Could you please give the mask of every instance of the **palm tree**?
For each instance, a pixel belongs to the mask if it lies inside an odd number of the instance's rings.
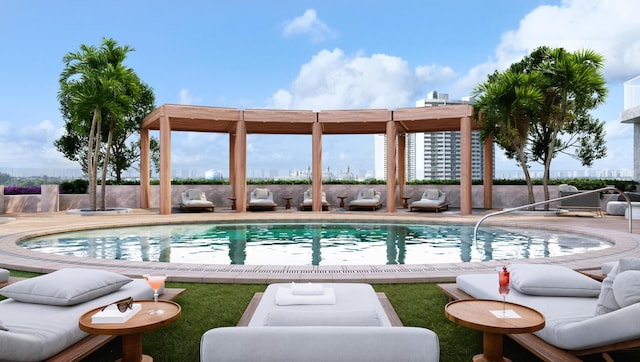
[[[529,203],[535,203],[532,183],[528,167],[528,158],[526,150],[529,131],[532,120],[532,115],[538,107],[542,104],[543,96],[537,85],[543,80],[538,73],[519,73],[508,70],[501,73],[496,72],[488,77],[488,80],[475,87],[473,91],[473,97],[477,99],[474,105],[474,118],[480,122],[481,132],[481,138],[484,140],[490,137],[506,152],[507,157],[516,159],[523,170],[528,188],[528,195]]]
[[[134,50],[128,46],[118,47],[114,39],[103,39],[102,46],[98,49],[93,46],[81,45],[80,51],[66,54],[63,58],[65,68],[59,77],[60,89],[58,96],[60,101],[65,101],[66,110],[71,114],[74,120],[73,125],[76,132],[88,138],[87,161],[87,168],[89,181],[90,203],[91,210],[97,210],[96,196],[98,161],[100,157],[102,145],[102,122],[104,115],[112,122],[118,119],[132,102],[131,98],[139,82],[133,71],[122,64],[128,52]],[[104,192],[105,178],[103,175],[102,209],[106,208],[104,202],[105,196]],[[107,137],[109,142],[112,134],[111,129]],[[104,158],[108,163],[108,152]]]

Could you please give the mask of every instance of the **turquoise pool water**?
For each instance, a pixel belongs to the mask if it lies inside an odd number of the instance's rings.
[[[416,225],[412,224],[302,222],[270,223],[180,224],[102,229],[54,234],[21,241],[19,245],[30,250],[61,255],[106,259],[179,263],[265,265],[367,265],[447,263],[543,258],[595,251],[612,246],[608,242],[584,235],[546,230],[483,226],[479,231],[477,243],[473,239],[473,226],[444,224]]]

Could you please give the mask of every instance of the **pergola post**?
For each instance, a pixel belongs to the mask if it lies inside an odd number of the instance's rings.
[[[460,215],[472,215],[472,149],[471,140],[472,136],[471,125],[471,117],[462,117],[460,124],[460,150],[461,154],[460,185]]]
[[[140,183],[141,187],[140,194],[140,208],[149,208],[150,200],[150,146],[149,129],[143,127],[140,131]]]
[[[398,163],[397,167],[398,171],[398,187],[399,197],[405,197],[404,191],[404,187],[406,182],[406,134],[404,133],[398,135],[398,154],[397,161]]]
[[[234,198],[236,197],[236,186],[235,181],[236,177],[235,173],[236,169],[235,170],[236,148],[236,136],[234,132],[230,132],[229,135],[229,183],[231,187],[231,197]]]
[[[160,180],[159,211],[161,215],[167,215],[171,214],[171,204],[172,200],[171,193],[171,126],[168,116],[163,112],[160,116]]]
[[[235,166],[234,179],[236,203],[236,212],[244,213],[247,209],[246,180],[246,140],[247,136],[246,131],[246,124],[244,118],[244,112],[242,118],[242,119],[238,121],[236,126],[235,149]]]
[[[491,209],[492,207],[493,173],[494,175],[493,166],[493,139],[491,134],[484,140],[484,157],[483,161],[484,165],[483,184],[484,188],[484,209]]]
[[[397,130],[395,122],[392,119],[386,122],[386,135],[387,139],[386,156],[387,163],[386,198],[386,202],[387,212],[392,213],[397,211],[396,200],[396,144]]]
[[[317,212],[322,211],[322,131],[320,123],[316,121],[312,125],[312,201],[312,211]]]

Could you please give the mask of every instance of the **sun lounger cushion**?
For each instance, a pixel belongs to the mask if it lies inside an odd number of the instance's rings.
[[[8,270],[0,268],[0,283],[8,281],[10,276],[10,272]]]
[[[431,200],[438,200],[438,199],[440,196],[440,191],[436,189],[430,189],[426,191],[426,199]]]
[[[382,323],[377,313],[374,309],[369,309],[365,310],[333,311],[314,311],[310,312],[304,311],[284,311],[280,310],[269,312],[264,325],[267,326],[382,326]]]
[[[300,327],[273,327],[263,328],[241,327],[224,327],[211,329],[202,336],[200,346],[200,362],[241,362],[250,361],[273,362],[361,362],[389,362],[393,361],[414,362],[438,362],[440,357],[438,336],[426,328],[410,327],[361,327],[339,326],[302,326]]]
[[[276,297],[279,288],[290,288],[292,283],[276,283],[268,286],[251,319],[248,324],[249,327],[260,327],[265,325],[268,316],[270,312],[279,311],[290,312],[288,311],[309,312],[325,312],[329,313],[336,312],[343,312],[370,310],[375,310],[382,326],[391,326],[391,322],[387,316],[372,286],[364,283],[320,283],[323,287],[333,289],[335,296],[335,304],[279,305],[276,302]]]
[[[600,293],[601,287],[601,283],[585,275],[565,267],[554,265],[520,264],[513,264],[509,266],[510,276],[510,284],[512,288],[524,294],[546,296],[597,297]]]
[[[191,190],[187,190],[187,193],[189,200],[202,200],[203,198],[203,193],[201,190],[193,189],[189,189]]]
[[[79,330],[78,323],[80,316],[91,309],[106,305],[127,297],[131,297],[135,300],[153,299],[153,291],[144,279],[135,279],[112,293],[79,304],[67,306],[37,304],[20,302],[11,298],[0,301],[0,314],[3,324],[9,330],[1,332],[0,341],[0,361],[41,361],[51,357],[81,340],[90,334]]]
[[[51,273],[17,282],[0,289],[0,293],[4,296],[21,302],[65,306],[79,304],[116,291],[133,280],[122,275],[106,271],[92,269],[72,268],[65,268]]]

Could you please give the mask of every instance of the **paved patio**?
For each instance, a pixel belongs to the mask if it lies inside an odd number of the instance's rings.
[[[462,216],[455,210],[439,213],[418,213],[400,209],[398,213],[387,213],[384,209],[373,212],[336,210],[320,213],[279,209],[275,212],[251,212],[239,214],[222,207],[211,213],[176,213],[169,215],[160,215],[158,210],[136,209],[127,214],[85,216],[62,213],[24,213],[0,216],[0,267],[37,272],[49,272],[65,267],[100,268],[135,277],[151,270],[165,269],[171,281],[215,283],[255,283],[260,284],[289,281],[341,282],[346,281],[372,283],[451,282],[457,275],[465,273],[493,272],[502,262],[445,263],[396,265],[312,266],[269,266],[168,263],[161,264],[152,262],[107,260],[53,255],[26,250],[15,245],[17,241],[27,238],[56,232],[118,226],[150,225],[154,224],[250,220],[256,221],[305,220],[375,221],[431,222],[465,224],[475,224],[479,218],[490,211],[476,209],[472,215]],[[613,243],[612,247],[595,252],[542,259],[519,260],[518,262],[548,263],[567,266],[579,270],[599,273],[602,263],[628,256],[640,256],[640,225],[634,225],[633,233],[628,233],[628,221],[620,216],[592,217],[592,213],[557,216],[553,213],[542,214],[518,213],[489,218],[483,225],[495,225],[568,231],[597,236]]]

